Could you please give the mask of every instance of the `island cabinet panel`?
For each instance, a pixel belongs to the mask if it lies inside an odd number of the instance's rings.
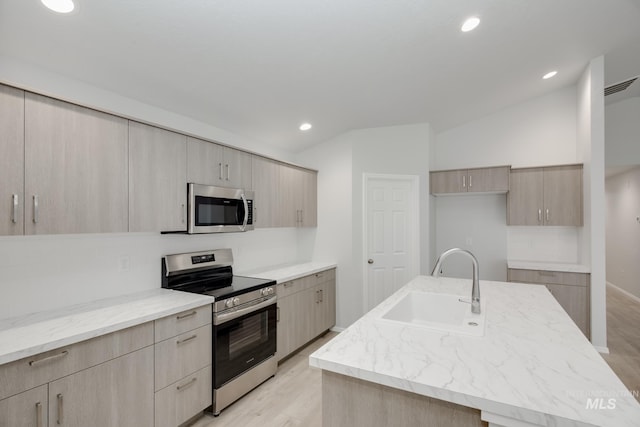
[[[0,235],[20,235],[24,233],[24,154],[24,91],[0,84],[0,158],[4,160],[0,170],[0,221]]]
[[[505,192],[509,191],[509,166],[501,166],[497,167],[481,168],[441,171],[434,171],[430,173],[430,182],[431,194],[482,193],[488,193]]]
[[[152,126],[130,121],[129,126],[129,231],[186,231],[187,176],[186,169],[187,159],[186,136]]]
[[[49,426],[80,427],[92,426],[99,427],[152,427],[154,423],[153,362],[153,347],[148,347],[49,383]]]
[[[377,384],[323,370],[322,375],[322,426],[327,427],[349,427],[353,426],[384,427],[390,426],[399,427],[429,426],[438,427],[460,426],[471,427],[484,427],[488,425],[482,421],[480,410]]]
[[[507,197],[507,225],[542,226],[581,226],[583,222],[583,192],[582,179],[583,169],[582,164],[539,168],[511,169],[511,187]]]
[[[545,285],[550,292],[588,339],[590,337],[590,275],[586,273],[560,272],[538,270],[508,269],[508,281],[513,282]]]
[[[44,427],[48,425],[48,389],[46,385],[41,386],[2,400],[0,400],[0,426],[5,427]]]
[[[251,189],[252,185],[251,179],[252,171],[252,165],[251,154],[192,137],[187,137],[187,176],[188,182],[209,185],[246,189]]]
[[[25,95],[24,157],[25,165],[25,196],[28,200],[24,212],[26,234],[84,233],[125,232],[128,227],[128,153],[127,120],[122,118],[28,92]]]
[[[335,325],[336,317],[336,302],[335,269],[330,269],[277,285],[278,304],[277,359],[281,360],[290,355],[303,346]]]

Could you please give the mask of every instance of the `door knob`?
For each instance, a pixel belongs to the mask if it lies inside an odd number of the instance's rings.
[[[373,264],[374,263],[373,259],[368,259],[368,264]]]

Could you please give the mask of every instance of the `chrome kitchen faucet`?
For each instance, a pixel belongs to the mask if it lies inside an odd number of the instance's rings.
[[[458,248],[452,248],[442,253],[438,258],[431,274],[434,277],[439,277],[442,263],[448,256],[454,253],[461,253],[471,258],[473,266],[471,308],[472,313],[481,314],[480,303],[479,274],[479,264],[475,256],[469,251]]]

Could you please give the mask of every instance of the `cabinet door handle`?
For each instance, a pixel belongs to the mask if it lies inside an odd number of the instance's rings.
[[[466,188],[466,175],[463,175],[463,182],[462,184],[463,188]]]
[[[321,290],[323,289],[319,290],[320,296],[320,302],[323,302],[324,301],[323,296],[323,290]]]
[[[226,180],[229,181],[230,179],[230,165],[228,164],[226,164]]]
[[[12,197],[12,219],[11,219],[13,223],[17,223],[19,197],[17,194],[13,194]]]
[[[319,292],[317,289],[316,294],[316,299],[315,301],[317,305],[319,302]]]
[[[219,179],[222,180],[223,180],[223,165],[221,162],[218,164],[219,168]]]
[[[43,427],[42,422],[43,422],[42,413],[42,406],[41,402],[37,402],[35,406],[36,408],[36,427]]]
[[[58,414],[57,419],[57,424],[60,425],[64,422],[63,403],[63,397],[62,393],[58,393],[60,394],[57,394],[57,410]]]
[[[181,214],[182,222],[184,225],[185,221],[185,204],[181,204]]]
[[[539,223],[542,222],[542,209],[538,209],[538,221]]]
[[[39,207],[38,197],[39,196],[35,195],[33,197],[33,223],[36,224],[38,223],[39,211],[38,213]]]
[[[68,355],[70,353],[66,350],[63,351],[57,354],[53,355],[37,360],[32,360],[28,362],[29,366],[34,366],[41,363],[55,359],[63,357]]]
[[[189,387],[194,384],[197,380],[196,376],[195,378],[194,376],[190,381],[184,384],[178,386],[175,388],[179,391],[181,391]]]
[[[180,320],[191,317],[197,314],[197,312],[198,311],[194,310],[190,312],[191,313],[177,315],[176,318],[178,320]]]
[[[549,222],[550,218],[550,211],[547,207],[546,212],[546,221]]]
[[[472,175],[469,175],[469,188],[473,187],[472,186]]]
[[[187,338],[180,340],[176,341],[176,344],[179,345],[192,340],[196,338],[197,338],[197,334],[195,334]]]

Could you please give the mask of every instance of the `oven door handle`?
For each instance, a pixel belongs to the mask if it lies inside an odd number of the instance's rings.
[[[213,317],[213,321],[214,325],[219,325],[229,321],[243,316],[247,314],[258,310],[268,306],[276,303],[277,297],[274,296],[257,304],[254,304],[244,308],[239,309],[229,313],[215,313]]]
[[[248,221],[249,217],[248,204],[247,200],[244,194],[241,194],[241,198],[243,203],[244,209],[244,216],[243,223],[240,228],[241,228],[241,231],[245,231]]]

